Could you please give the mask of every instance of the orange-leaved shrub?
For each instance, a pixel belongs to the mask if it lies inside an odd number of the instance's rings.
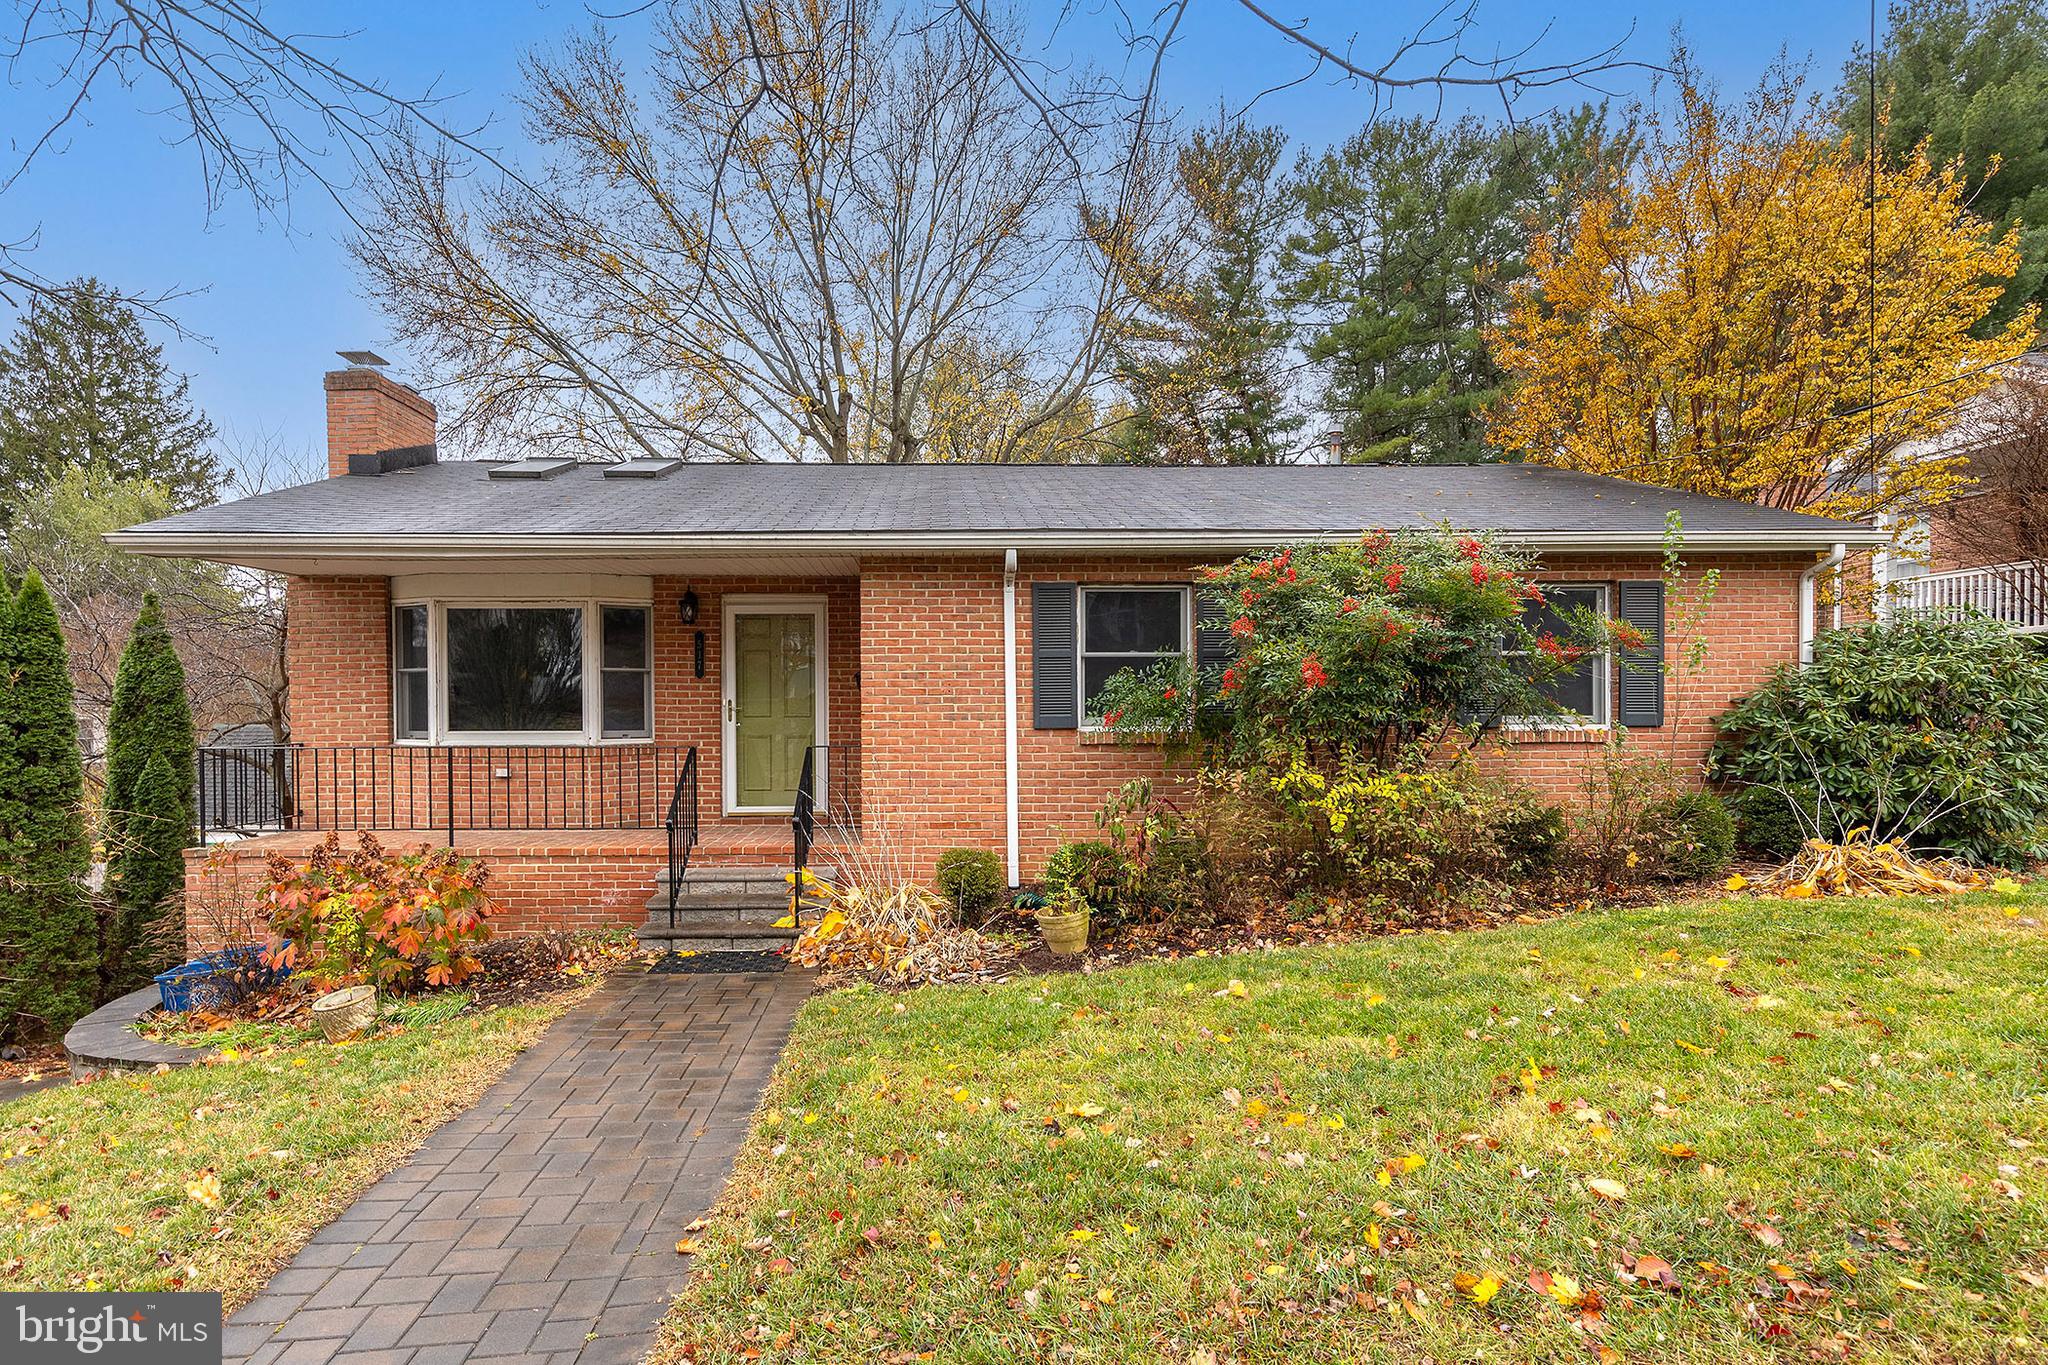
[[[490,937],[493,906],[486,891],[488,869],[480,860],[462,857],[451,849],[422,846],[410,853],[388,853],[371,833],[361,832],[356,850],[345,852],[333,833],[300,864],[272,854],[261,900],[273,936],[266,955],[271,965],[288,966],[321,984],[367,983],[396,990],[455,985],[482,968],[470,949]]]

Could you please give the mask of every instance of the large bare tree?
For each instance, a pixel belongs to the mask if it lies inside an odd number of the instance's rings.
[[[1158,141],[1144,118],[1055,131],[1006,72],[994,49],[956,10],[867,0],[671,0],[644,78],[602,28],[527,61],[522,105],[539,170],[461,181],[444,149],[407,144],[386,160],[379,220],[355,245],[368,282],[404,337],[461,399],[449,428],[482,443],[507,434],[624,454],[908,461],[952,445],[955,428],[972,427],[992,458],[1039,457],[1096,377],[1110,330],[1124,312],[1114,257],[1119,242],[1152,229],[1146,171]]]

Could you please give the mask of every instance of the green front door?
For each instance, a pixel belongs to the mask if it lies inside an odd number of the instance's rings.
[[[818,691],[817,616],[812,610],[768,610],[736,610],[733,620],[732,734],[733,772],[732,806],[736,809],[788,809],[792,804],[806,750],[815,742]]]

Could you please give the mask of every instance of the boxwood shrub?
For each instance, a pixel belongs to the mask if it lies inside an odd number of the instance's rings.
[[[2016,863],[2048,852],[2048,654],[1985,617],[1943,618],[1914,614],[1880,624],[1828,632],[1819,638],[1811,665],[1781,667],[1768,683],[1722,716],[1713,761],[1716,776],[1736,784],[1821,790],[1832,819],[1846,828],[1820,831],[1833,839],[1855,825],[1867,825],[1878,838],[1901,838],[1917,847],[1938,846],[1982,862]]]

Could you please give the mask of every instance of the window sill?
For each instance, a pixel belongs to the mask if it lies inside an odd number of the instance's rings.
[[[1122,734],[1105,728],[1081,728],[1077,732],[1080,743],[1084,746],[1163,746],[1174,737],[1164,732],[1136,734]]]
[[[1607,743],[1613,734],[1613,727],[1606,724],[1574,724],[1553,725],[1523,722],[1506,722],[1485,734],[1500,743],[1519,745],[1595,745]]]

